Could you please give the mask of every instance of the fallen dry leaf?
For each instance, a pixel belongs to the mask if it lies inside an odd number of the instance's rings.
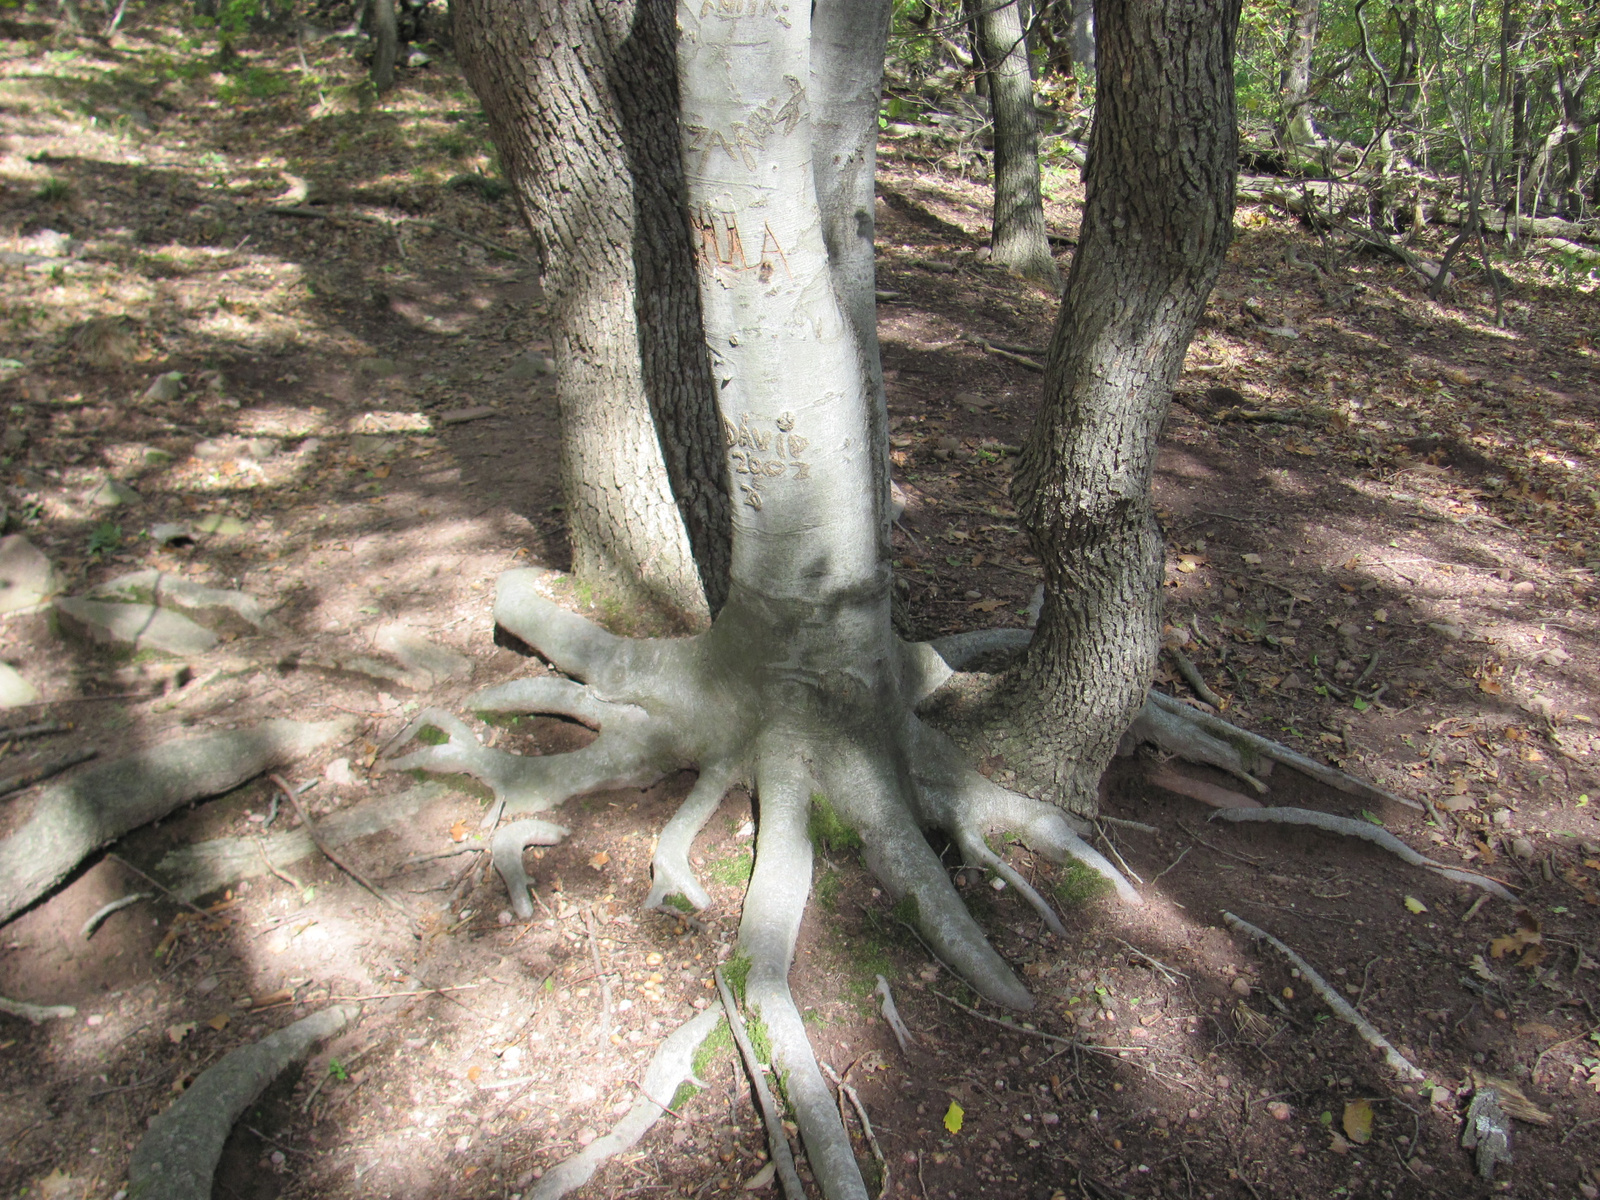
[[[588,865],[593,869],[598,871],[604,867],[610,860],[610,856],[608,852],[602,850],[591,857]]]
[[[196,1022],[186,1022],[168,1026],[165,1032],[172,1044],[180,1044],[196,1027]]]
[[[466,1072],[468,1080],[475,1083],[480,1078],[482,1071],[481,1066],[474,1065]]]
[[[1346,1102],[1343,1114],[1342,1125],[1346,1135],[1354,1144],[1365,1144],[1370,1140],[1372,1133],[1373,1113],[1370,1101],[1363,1099]]]
[[[992,598],[971,604],[969,609],[985,613],[990,613],[1003,606],[1005,602],[1001,600]]]
[[[229,1023],[232,1017],[227,1013],[219,1013],[211,1018],[206,1024],[215,1031],[222,1031]]]
[[[453,842],[459,843],[465,840],[468,835],[468,828],[464,821],[457,820],[451,827],[448,834]]]

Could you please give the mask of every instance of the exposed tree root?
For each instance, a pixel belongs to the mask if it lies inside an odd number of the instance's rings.
[[[357,1008],[334,1006],[311,1015],[251,1045],[234,1050],[198,1077],[185,1093],[155,1119],[132,1156],[129,1178],[128,1200],[210,1200],[213,1173],[230,1130],[239,1117],[287,1066],[308,1052],[315,1043],[339,1031],[360,1012]]]
[[[1123,741],[1147,741],[1191,761],[1208,763],[1229,772],[1263,794],[1268,788],[1249,772],[1264,758],[1289,766],[1340,792],[1365,799],[1386,801],[1419,810],[1421,805],[1300,754],[1276,742],[1199,711],[1152,689],[1144,709],[1131,725]]]
[[[640,1096],[613,1130],[546,1172],[530,1194],[530,1200],[557,1200],[585,1184],[608,1159],[631,1148],[670,1107],[676,1090],[684,1081],[706,1086],[694,1077],[692,1063],[695,1052],[722,1019],[721,1011],[711,1007],[679,1027],[660,1044],[639,1086]]]
[[[1424,1078],[1424,1073],[1396,1050],[1394,1046],[1330,985],[1302,958],[1280,940],[1226,910],[1222,915],[1230,927],[1255,939],[1267,942],[1299,970],[1303,978],[1334,1012],[1353,1027],[1363,1039],[1384,1053],[1386,1062],[1403,1078],[1413,1080]]]
[[[189,801],[223,793],[348,731],[344,721],[311,724],[276,719],[248,729],[169,742],[90,769],[40,794],[30,819],[0,846],[0,923],[4,923],[55,887],[89,854],[132,829],[162,817]]]
[[[936,955],[989,1000],[1014,1009],[1028,1009],[1033,1000],[975,923],[922,831],[942,828],[968,862],[1006,881],[1058,934],[1065,930],[1047,899],[989,845],[991,834],[1007,833],[1051,860],[1075,858],[1106,878],[1129,903],[1141,900],[1122,874],[1084,842],[1060,808],[1003,789],[973,770],[953,742],[915,717],[911,706],[951,672],[933,646],[895,644],[888,693],[861,693],[850,679],[817,689],[814,680],[771,668],[765,685],[752,685],[730,657],[753,639],[728,610],[708,634],[681,640],[633,641],[615,638],[540,595],[540,571],[520,570],[501,575],[495,611],[497,622],[579,682],[547,676],[488,689],[467,701],[478,712],[560,713],[599,729],[591,745],[568,754],[526,759],[482,746],[465,721],[435,708],[420,713],[390,745],[402,746],[430,726],[448,738],[390,761],[392,768],[467,773],[490,784],[508,813],[544,811],[577,794],[601,788],[646,785],[670,772],[694,766],[700,779],[660,835],[647,907],[704,907],[710,900],[688,860],[689,845],[733,784],[754,783],[760,806],[755,864],[741,919],[739,952],[750,960],[743,999],[764,1026],[784,1091],[825,1197],[865,1200],[854,1155],[786,981],[813,874],[810,823],[816,814],[858,838],[864,860]],[[521,850],[531,841],[548,844],[565,832],[558,826],[527,820],[503,828],[494,838],[495,858],[519,916],[532,916]],[[750,597],[752,610],[772,602]]]
[[[794,1166],[793,1157],[776,1103],[766,1082],[763,1064],[758,1060],[740,1012],[720,966],[715,972],[717,988],[737,1047],[751,1081],[751,1087],[766,1128],[769,1152],[787,1200],[804,1200],[805,1192]]]
[[[1308,826],[1367,841],[1394,854],[1409,864],[1424,867],[1450,880],[1478,887],[1499,898],[1515,903],[1517,898],[1500,882],[1478,873],[1441,864],[1416,851],[1388,830],[1365,821],[1307,809],[1280,806],[1251,809],[1235,808],[1218,810],[1211,818],[1239,822],[1268,822]]]
[[[528,845],[548,846],[557,844],[569,831],[564,827],[530,818],[503,826],[495,833],[491,843],[492,860],[507,888],[514,913],[523,920],[530,920],[534,914],[530,897],[529,882],[524,866],[523,853]]]

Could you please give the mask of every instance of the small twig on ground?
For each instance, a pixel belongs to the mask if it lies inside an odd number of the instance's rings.
[[[855,1089],[849,1085],[826,1063],[820,1063],[822,1068],[838,1087],[842,1096],[848,1098],[857,1115],[870,1148],[880,1167],[881,1175],[880,1200],[889,1195],[891,1184],[891,1169],[878,1143],[863,1103]]]
[[[1208,686],[1195,664],[1183,651],[1175,647],[1168,647],[1168,651],[1179,671],[1198,697],[1220,711],[1226,707],[1225,701]]]
[[[1169,983],[1176,984],[1177,980],[1187,978],[1185,974],[1170,967],[1120,937],[1115,938],[1135,955],[1149,963],[1167,977]]]
[[[1124,872],[1142,887],[1145,881],[1127,864],[1103,828],[1096,827],[1101,841],[1105,844]]]
[[[272,875],[293,887],[298,894],[305,898],[306,886],[298,879],[277,867],[270,859],[266,850],[264,839],[257,837],[255,841],[262,861]]]
[[[720,966],[713,973],[730,1028],[751,1080],[753,1093],[758,1101],[766,1127],[771,1155],[787,1200],[806,1200],[805,1192],[795,1168],[791,1149],[774,1100],[748,1037],[743,1018],[738,1009]]]
[[[1230,851],[1206,840],[1179,820],[1178,825],[1196,842],[1221,855],[1257,868],[1264,866],[1263,861]]]
[[[217,915],[183,898],[160,882],[115,853],[108,853],[105,859],[116,862],[157,888],[172,900],[201,916],[211,918]]]
[[[111,915],[142,900],[151,898],[153,894],[146,892],[138,892],[110,902],[103,906],[87,919],[81,928],[80,935],[85,940],[89,939],[102,922]]]
[[[1359,691],[1375,671],[1381,656],[1381,650],[1374,650],[1370,656],[1367,664],[1362,672],[1351,685],[1352,689]]]
[[[1403,1079],[1423,1079],[1424,1073],[1398,1052],[1391,1043],[1341,996],[1301,957],[1281,941],[1230,912],[1224,911],[1222,917],[1234,929],[1255,939],[1267,942],[1297,968],[1306,982],[1337,1015],[1352,1025],[1363,1039],[1383,1053],[1386,1061]]]
[[[885,977],[879,973],[874,991],[881,999],[881,1007],[883,1015],[895,1037],[902,1053],[910,1056],[908,1047],[915,1044],[915,1040],[899,1015],[890,987]]]
[[[21,790],[59,774],[80,763],[97,756],[98,750],[90,748],[73,751],[56,759],[0,780],[0,796],[5,796]]]
[[[613,1017],[612,1012],[612,996],[609,982],[601,962],[598,941],[597,926],[591,905],[585,904],[583,914],[596,975],[599,983],[602,997],[602,1014],[596,1040],[603,1046],[608,1043],[611,1033]]]
[[[1174,869],[1193,848],[1192,845],[1184,848],[1172,862],[1155,876],[1151,880],[1152,884]]]
[[[985,1022],[999,1026],[1019,1036],[1031,1037],[1072,1048],[1101,1053],[1113,1053],[1125,1051],[1144,1051],[1149,1047],[1117,1046],[1104,1046],[1025,1027],[1007,1019],[989,1016],[935,989],[929,988],[932,994],[947,1003]]]
[[[482,848],[476,845],[468,844],[464,844],[441,851],[414,854],[401,861],[397,869],[402,869],[441,859],[478,851]]]
[[[385,891],[367,879],[358,871],[338,856],[327,843],[301,803],[295,790],[279,774],[270,774],[269,779],[289,800],[312,842],[325,857],[377,899],[410,921],[410,915],[402,905]]]

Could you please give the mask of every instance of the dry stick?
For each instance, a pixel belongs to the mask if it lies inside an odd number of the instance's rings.
[[[59,758],[34,768],[0,780],[0,796],[5,796],[23,789],[61,773],[73,766],[97,756],[98,751],[92,748],[73,751]]]
[[[607,1043],[611,1033],[612,1023],[612,998],[609,982],[601,963],[596,922],[593,913],[592,905],[585,904],[583,913],[596,975],[599,982],[602,996],[602,1017],[596,1040],[603,1046]]]
[[[1144,881],[1126,862],[1105,832],[1103,828],[1099,828],[1097,831],[1101,840],[1110,851],[1125,873],[1141,886],[1145,885]]]
[[[1132,830],[1154,836],[1162,832],[1156,827],[1142,822],[1106,816],[1101,816],[1096,819],[1103,823]]]
[[[902,1054],[909,1056],[908,1047],[915,1044],[915,1039],[900,1016],[888,982],[883,974],[878,974],[874,994],[880,996],[882,1013],[896,1039]]]
[[[880,1167],[881,1177],[880,1200],[889,1195],[891,1184],[891,1169],[878,1143],[863,1103],[855,1089],[849,1085],[826,1063],[819,1063],[839,1089],[842,1097],[847,1097],[854,1108],[861,1123],[866,1140]]]
[[[151,898],[154,893],[138,892],[108,903],[95,912],[81,927],[80,934],[85,940],[89,939],[101,923],[112,914],[142,900]]]
[[[1185,974],[1170,967],[1118,936],[1115,940],[1119,941],[1134,954],[1147,962],[1166,975],[1169,981],[1175,984],[1178,979],[1188,978]]]
[[[752,1088],[762,1112],[773,1160],[787,1200],[806,1200],[805,1191],[796,1172],[792,1154],[776,1105],[747,1034],[744,1022],[725,979],[721,966],[713,972],[734,1039],[751,1078]]]
[[[281,790],[288,799],[313,843],[321,853],[377,899],[410,921],[410,915],[400,903],[335,854],[326,842],[300,802],[298,794],[280,775],[274,773],[269,776],[270,781]]]
[[[1229,912],[1225,911],[1221,914],[1230,927],[1257,940],[1265,941],[1286,958],[1333,1011],[1337,1015],[1352,1025],[1364,1040],[1381,1051],[1390,1067],[1403,1078],[1415,1080],[1424,1078],[1424,1073],[1398,1052],[1391,1043],[1341,996],[1302,958],[1280,940]]]
[[[300,881],[291,875],[275,866],[271,861],[266,851],[264,840],[258,836],[255,840],[261,859],[271,874],[292,886],[305,901],[306,886]]]
[[[1007,1019],[989,1016],[935,989],[929,988],[933,995],[979,1019],[1006,1029],[1019,1036],[1032,1037],[1070,1047],[1094,1052],[1111,1053],[1126,1051],[1144,1051],[1149,1047],[1115,1046],[1103,1046],[1024,1027]]]
[[[105,859],[114,861],[156,887],[173,901],[189,909],[196,914],[209,918],[214,918],[217,914],[208,911],[183,898],[160,882],[115,853],[107,853]]]
[[[1199,698],[1203,700],[1219,711],[1225,707],[1225,703],[1207,684],[1193,661],[1177,647],[1169,647],[1169,652],[1180,672]]]

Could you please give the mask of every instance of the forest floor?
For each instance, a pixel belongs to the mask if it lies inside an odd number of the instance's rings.
[[[0,1014],[0,1193],[60,1200],[116,1196],[146,1122],[219,1056],[338,997],[360,999],[361,1021],[277,1084],[235,1129],[215,1185],[217,1197],[510,1197],[617,1119],[658,1039],[712,999],[710,969],[731,950],[751,854],[749,797],[731,794],[694,849],[716,902],[698,927],[641,909],[654,837],[692,778],[565,805],[568,841],[535,854],[536,920],[515,923],[482,851],[482,791],[375,771],[377,750],[423,704],[455,710],[477,687],[546,669],[496,641],[489,605],[498,571],[565,560],[540,295],[529,281],[519,220],[488,179],[484,124],[444,55],[375,104],[337,42],[245,42],[224,70],[196,38],[139,9],[109,45],[13,20],[0,26],[0,480],[11,529],[49,557],[69,595],[146,568],[259,597],[269,621],[195,655],[123,654],[72,639],[48,607],[0,616],[0,657],[42,694],[0,722],[70,724],[55,736],[0,742],[4,778],[88,748],[106,758],[180,735],[275,717],[353,718],[351,737],[285,772],[352,861],[409,911],[400,921],[315,852],[264,779],[130,835],[0,932],[0,997],[77,1011],[37,1025]],[[1595,283],[1508,262],[1505,329],[1486,281],[1470,272],[1437,303],[1403,270],[1244,204],[1225,272],[1197,335],[1163,440],[1155,489],[1168,534],[1167,646],[1189,656],[1231,718],[1436,810],[1356,805],[1279,767],[1268,799],[1376,820],[1431,856],[1497,875],[1521,894],[1516,908],[1323,832],[1206,823],[1210,810],[1157,782],[1229,780],[1180,763],[1120,759],[1105,783],[1105,813],[1154,828],[1104,825],[1101,835],[1142,879],[1146,905],[1128,909],[1063,879],[1064,943],[1009,893],[961,871],[957,882],[1039,999],[1025,1026],[1003,1027],[927,957],[856,863],[824,854],[792,981],[820,1056],[856,1086],[883,1149],[892,1198],[1586,1196],[1600,1184],[1600,583],[1600,371]],[[885,141],[879,214],[881,325],[897,476],[908,498],[896,559],[910,622],[923,634],[1023,621],[1038,572],[1007,496],[1010,464],[1039,398],[1040,376],[968,339],[1043,348],[1057,301],[982,262],[988,192],[905,141]],[[704,1197],[759,1184],[765,1150],[746,1084],[724,1046],[703,1068],[708,1087],[597,1176],[582,1196]],[[1426,1084],[1399,1082],[1278,956],[1226,931],[1228,909],[1292,945],[1427,1074]],[[1484,1183],[1460,1143],[1468,1096],[1487,1080],[1513,1101],[1515,1162]],[[503,748],[557,753],[589,735],[561,720],[526,720],[486,730]],[[1051,227],[1070,239],[1082,196],[1073,173],[1049,172]],[[904,1057],[869,997],[882,973],[920,1044]],[[425,670],[394,658],[410,636],[449,650]],[[0,835],[27,817],[37,790],[0,799]],[[83,922],[110,900],[149,892],[84,938]],[[1056,870],[1011,847],[1018,868],[1053,886]],[[1158,686],[1190,695],[1165,655]]]

